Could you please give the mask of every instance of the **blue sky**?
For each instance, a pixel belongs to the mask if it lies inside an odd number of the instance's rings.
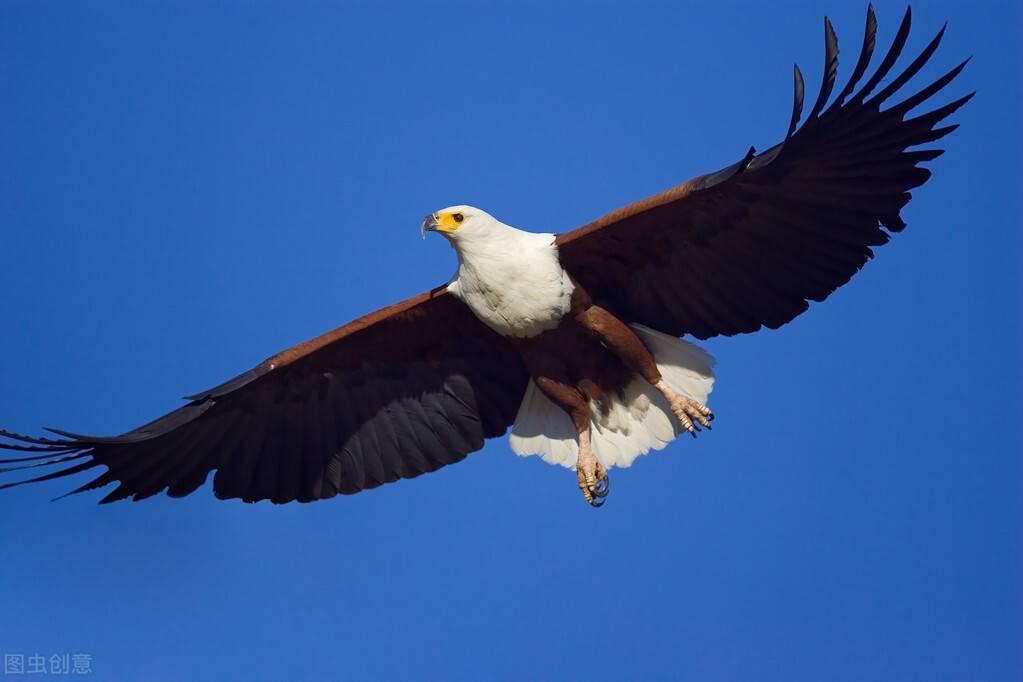
[[[920,86],[971,54],[975,59],[946,96],[979,90],[903,216],[909,224],[850,284],[782,330],[707,342],[718,361],[714,433],[674,445],[617,474],[607,507],[595,512],[581,501],[571,472],[512,455],[504,438],[437,474],[326,503],[281,506],[216,501],[207,487],[187,499],[97,506],[97,494],[47,502],[70,487],[64,482],[0,492],[0,653],[88,652],[97,679],[394,679],[1019,680],[1023,605],[1021,553],[1020,101],[1018,5],[918,3],[909,50],[915,53],[949,19],[949,32]],[[120,433],[176,406],[178,397],[217,383],[289,345],[448,279],[455,259],[443,239],[419,240],[419,220],[428,211],[464,201],[522,228],[558,232],[778,141],[788,123],[792,61],[800,63],[815,94],[822,62],[822,14],[830,14],[844,49],[840,78],[849,75],[861,37],[865,3],[834,1],[763,8],[738,4],[580,4],[94,3],[0,2],[0,424],[26,432],[50,425],[92,433]],[[886,49],[905,6],[879,1],[879,49]]]

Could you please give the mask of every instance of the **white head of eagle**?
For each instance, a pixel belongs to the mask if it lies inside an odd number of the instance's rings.
[[[466,205],[456,205],[430,214],[423,221],[422,232],[438,232],[448,239],[458,255],[459,268],[447,287],[449,291],[467,304],[482,322],[503,336],[531,337],[555,327],[570,308],[573,283],[560,264],[554,234],[526,232],[504,224],[482,210]]]

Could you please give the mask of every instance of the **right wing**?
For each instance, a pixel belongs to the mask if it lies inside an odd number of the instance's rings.
[[[829,21],[825,20],[825,65],[822,89],[804,125],[796,130],[803,104],[803,79],[796,68],[796,93],[790,128],[783,142],[756,156],[752,148],[743,160],[719,172],[701,176],[658,195],[634,203],[557,238],[562,265],[598,301],[627,322],[637,322],[676,336],[691,334],[698,338],[752,332],[764,326],[777,329],[807,309],[809,301],[822,301],[857,272],[881,245],[906,225],[899,216],[913,189],[930,178],[930,171],[917,165],[938,157],[940,149],[909,149],[938,140],[958,126],[935,127],[968,100],[972,94],[908,119],[907,113],[943,89],[965,67],[965,62],[910,97],[882,111],[881,105],[922,68],[937,48],[944,29],[905,70],[868,99],[892,69],[908,38],[911,14],[907,11],[893,44],[875,72],[855,95],[854,87],[867,70],[875,44],[876,19],[870,7],[861,54],[850,80],[826,110],[838,68],[838,43]]]

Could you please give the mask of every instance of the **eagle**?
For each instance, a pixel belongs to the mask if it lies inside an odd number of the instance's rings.
[[[225,383],[187,397],[187,404],[143,426],[117,436],[91,436],[47,428],[55,437],[34,437],[0,429],[0,448],[17,453],[0,472],[43,469],[27,479],[4,483],[2,488],[106,468],[71,494],[117,484],[100,502],[192,494],[212,473],[216,497],[279,503],[321,500],[420,475],[459,461],[510,430],[511,450],[572,469],[586,503],[599,507],[607,500],[610,468],[630,466],[639,456],[710,427],[715,415],[707,405],[714,382],[713,358],[682,336],[699,339],[779,328],[846,283],[904,224],[899,212],[931,172],[920,165],[941,155],[943,150],[919,147],[943,138],[958,126],[937,126],[970,99],[973,93],[924,113],[908,114],[952,82],[969,60],[900,102],[881,108],[932,58],[945,27],[906,68],[876,92],[901,54],[910,32],[911,10],[907,10],[890,48],[861,88],[874,52],[877,20],[869,5],[862,47],[849,81],[832,100],[838,65],[838,44],[831,22],[825,17],[825,61],[820,92],[801,126],[805,80],[796,65],[791,122],[782,141],[759,153],[753,147],[737,162],[610,213],[582,227],[559,234],[521,231],[470,205],[456,205],[428,214],[420,230],[444,236],[457,253],[457,272],[449,282],[278,353]]]

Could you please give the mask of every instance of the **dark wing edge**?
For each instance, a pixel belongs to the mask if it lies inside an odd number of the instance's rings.
[[[973,97],[972,93],[931,111],[907,119],[905,115],[948,85],[964,68],[969,58],[904,101],[882,110],[880,106],[916,75],[936,50],[945,32],[944,27],[912,63],[873,97],[869,96],[890,72],[908,39],[912,12],[908,8],[890,48],[869,80],[853,95],[868,67],[875,47],[877,23],[873,7],[868,6],[862,49],[850,79],[828,107],[837,75],[838,43],[830,21],[825,17],[825,66],[820,94],[800,127],[805,82],[797,65],[794,70],[795,90],[790,127],[782,142],[757,155],[752,149],[741,161],[715,173],[707,174],[613,212],[575,230],[559,235],[557,242],[564,267],[600,301],[623,316],[669,333],[706,338],[780,327],[848,281],[874,255],[870,247],[884,244],[896,232],[906,226],[899,215],[915,188],[930,178],[930,171],[917,165],[942,155],[941,149],[906,150],[940,139],[959,126],[935,127]]]
[[[223,384],[185,399],[191,402],[139,428],[115,437],[88,436],[48,428],[60,438],[33,437],[0,429],[0,449],[17,452],[21,456],[1,460],[0,474],[70,464],[33,478],[2,484],[0,489],[69,476],[104,464],[106,471],[66,495],[120,483],[101,503],[129,498],[140,500],[166,490],[171,497],[186,496],[201,486],[215,469],[214,492],[218,498],[306,502],[360,491],[404,478],[412,478],[460,460],[482,447],[485,439],[503,434],[513,420],[528,378],[520,360],[504,340],[477,320],[467,307],[441,287],[375,312],[276,355]]]

